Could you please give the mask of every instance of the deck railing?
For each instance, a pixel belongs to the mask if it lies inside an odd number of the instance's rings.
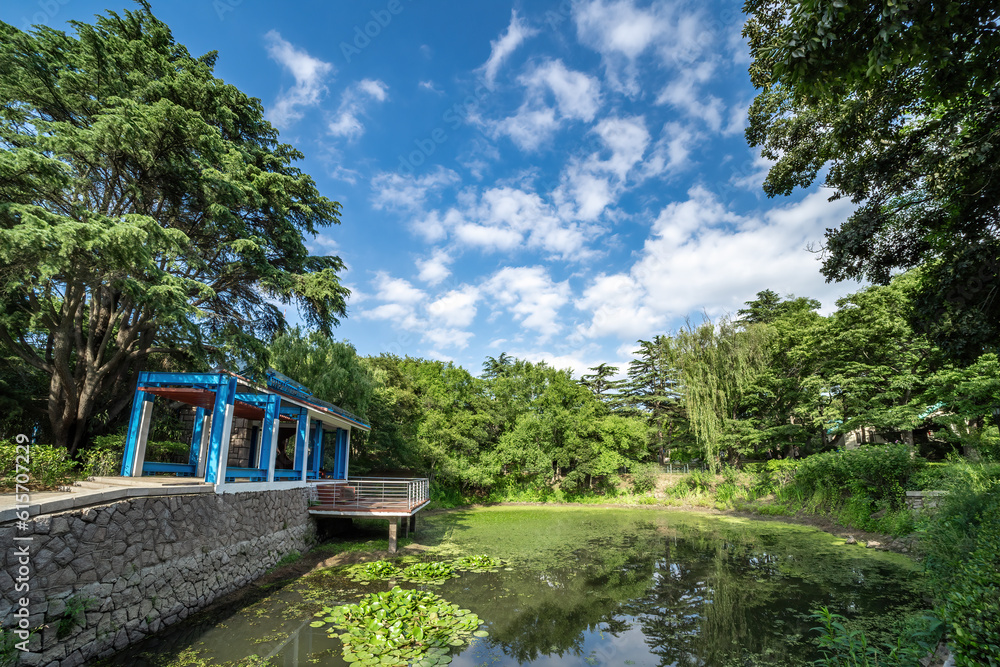
[[[425,478],[376,478],[364,477],[345,480],[325,480],[310,484],[310,497],[315,504],[313,509],[329,509],[334,511],[409,512],[429,502],[429,480]]]

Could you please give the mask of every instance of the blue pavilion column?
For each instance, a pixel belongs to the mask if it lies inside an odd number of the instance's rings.
[[[200,452],[202,451],[202,442],[205,429],[205,419],[206,413],[205,409],[201,407],[197,407],[194,418],[193,429],[191,440],[191,446],[189,454],[189,465],[198,466]]]
[[[260,449],[259,465],[267,471],[266,478],[269,483],[274,481],[274,475],[281,399],[279,395],[268,394],[262,426],[261,444]]]
[[[306,456],[309,421],[308,412],[306,408],[301,408],[299,412],[298,423],[296,434],[295,455],[293,460],[295,466],[300,466],[301,476],[301,480],[305,482],[308,465]]]
[[[337,428],[336,433],[334,455],[334,479],[347,479],[348,473],[349,440],[350,432],[346,429]]]
[[[209,440],[205,476],[205,482],[219,485],[224,484],[234,408],[234,403],[237,386],[237,377],[224,377],[217,390],[215,404],[212,415],[211,432]]]
[[[122,462],[121,475],[138,477],[142,475],[142,469],[153,404],[154,396],[146,392],[137,390],[134,396],[129,425]],[[148,380],[149,372],[140,372],[136,386],[143,386]]]
[[[319,472],[322,466],[323,456],[323,438],[324,430],[322,422],[316,421],[313,431],[311,459],[311,470],[316,473],[317,480],[319,477]]]

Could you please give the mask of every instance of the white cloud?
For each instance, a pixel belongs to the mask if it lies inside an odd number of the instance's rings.
[[[324,79],[335,71],[333,66],[312,56],[283,39],[277,31],[272,30],[265,34],[266,48],[269,56],[288,70],[295,78],[295,85],[280,94],[267,115],[269,120],[280,128],[285,128],[304,115],[300,108],[318,105],[326,89]]]
[[[582,160],[578,159],[571,160],[563,172],[560,185],[554,193],[555,198],[561,205],[562,217],[588,221],[595,220],[614,202],[626,188],[626,179],[634,167],[640,164],[651,139],[642,116],[623,118],[605,118],[594,128],[594,132],[600,139],[605,150],[610,152],[610,156],[603,160],[599,151]]]
[[[440,95],[444,95],[444,92],[436,87],[435,83],[431,80],[419,81],[419,87],[426,90]]]
[[[440,249],[436,249],[429,258],[417,260],[416,264],[420,271],[419,272],[418,278],[432,286],[436,286],[452,274],[448,266],[453,260],[446,251]]]
[[[587,0],[574,4],[574,18],[580,42],[594,49],[602,55],[608,82],[614,89],[636,96],[641,92],[638,82],[638,59],[647,52],[655,52],[664,64],[671,66],[695,62],[713,43],[713,38],[700,11],[690,11],[679,4],[657,3],[645,8],[637,7],[633,0]]]
[[[471,332],[450,328],[433,328],[423,332],[423,339],[439,347],[453,347],[457,349],[463,349],[467,347],[469,340],[474,336]],[[440,354],[438,351],[432,355],[445,361],[450,361],[454,359]]]
[[[493,123],[487,123],[491,128],[491,135],[495,138],[503,136],[508,136],[520,150],[528,152],[536,150],[554,134],[559,126],[554,109],[547,107],[533,109],[526,104],[521,106],[516,114]]]
[[[388,86],[380,80],[364,79],[344,90],[341,98],[341,102],[335,117],[329,124],[328,129],[332,135],[349,139],[355,139],[364,133],[364,127],[360,119],[365,113],[366,104],[371,101],[382,102],[387,98]]]
[[[592,313],[591,323],[587,326],[579,328],[579,332],[588,337],[596,337],[611,335],[635,339],[648,335],[650,331],[662,330],[666,322],[665,314],[655,312],[648,306],[640,304],[643,291],[634,278],[625,274],[604,275],[600,273],[584,291],[582,297],[576,300],[575,304],[578,309]]]
[[[486,120],[481,121],[492,138],[508,136],[521,151],[535,151],[552,138],[565,121],[575,120],[592,121],[601,104],[600,85],[598,80],[583,73],[567,69],[561,60],[543,62],[517,79],[525,88],[525,99],[515,114],[497,121]],[[552,94],[553,106],[549,105],[547,94]]]
[[[525,86],[535,95],[548,89],[553,95],[559,112],[563,117],[582,120],[588,122],[592,121],[601,103],[600,84],[597,79],[581,72],[567,69],[561,60],[545,61],[518,79]]]
[[[445,188],[461,182],[460,176],[452,170],[437,166],[434,170],[422,175],[408,175],[392,172],[381,172],[372,179],[372,189],[376,192],[372,204],[378,210],[388,209],[418,211],[423,209],[428,197],[439,192]]]
[[[376,291],[376,298],[384,301],[410,305],[420,302],[426,298],[426,294],[404,279],[394,278],[384,272],[378,272],[375,281]]]
[[[597,276],[575,303],[578,308],[592,314],[590,323],[577,329],[583,335],[591,337],[613,334],[643,337],[662,331],[662,322],[704,310],[713,316],[736,311],[762,289],[772,289],[779,293],[813,297],[829,304],[844,292],[853,289],[853,284],[827,285],[820,273],[816,256],[806,250],[807,245],[820,239],[825,228],[836,226],[849,216],[855,205],[843,200],[828,202],[826,191],[813,192],[799,202],[753,215],[740,215],[730,210],[705,188],[693,187],[685,201],[671,203],[659,212],[637,261],[628,272]],[[627,319],[635,325],[621,324]]]
[[[469,326],[473,321],[477,312],[476,303],[480,296],[479,290],[472,286],[465,286],[459,289],[451,290],[428,305],[427,310],[430,315],[448,327],[457,328]]]
[[[519,47],[524,40],[536,34],[537,30],[530,27],[518,17],[516,10],[512,10],[510,22],[505,33],[496,40],[491,41],[491,53],[485,64],[479,68],[483,73],[483,77],[488,87],[493,88],[497,74],[504,61]]]
[[[497,272],[484,283],[483,289],[494,297],[495,302],[505,306],[512,316],[526,328],[536,331],[541,342],[547,340],[562,330],[559,314],[560,309],[568,302],[570,291],[568,283],[553,281],[545,268],[538,266],[531,267],[506,267]]]

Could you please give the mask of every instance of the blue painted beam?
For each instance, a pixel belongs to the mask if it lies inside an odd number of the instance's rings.
[[[174,473],[180,476],[194,476],[196,469],[196,465],[171,463],[149,462],[143,463],[143,474],[162,473]]]
[[[122,461],[121,475],[130,477],[137,452],[137,447],[141,425],[142,408],[146,400],[151,400],[153,396],[141,391],[136,391],[133,400],[128,429]],[[136,387],[143,385],[149,373],[140,371]]]
[[[217,373],[213,374],[189,373],[146,372],[146,377],[143,384],[155,386],[164,385],[182,385],[187,386],[204,385],[208,387],[216,387],[228,385],[228,381],[234,377],[227,374]]]
[[[211,430],[207,458],[205,481],[213,484],[223,481],[223,477],[226,461],[222,460],[224,445],[229,440],[229,433],[226,433],[227,428],[231,428],[231,423],[227,425],[226,414],[230,412],[234,402],[237,385],[236,377],[230,377],[229,382],[225,385],[220,386],[217,390],[211,425]]]

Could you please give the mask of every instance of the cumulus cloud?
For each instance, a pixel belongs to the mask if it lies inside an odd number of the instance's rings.
[[[416,264],[419,270],[418,278],[431,286],[436,286],[446,279],[452,273],[448,266],[453,260],[447,252],[441,249],[435,249],[429,258],[417,260]]]
[[[608,82],[614,88],[631,95],[639,95],[637,60],[646,53],[655,53],[662,63],[673,66],[692,63],[700,57],[713,43],[701,11],[691,11],[679,4],[659,2],[647,7],[638,7],[633,0],[591,0],[574,4],[574,19],[579,41],[601,54]]]
[[[527,25],[517,14],[516,10],[512,10],[510,22],[505,33],[496,40],[491,41],[491,53],[485,64],[479,68],[488,87],[493,88],[499,69],[512,53],[528,38],[536,34],[537,30]]]
[[[382,172],[373,177],[371,184],[374,194],[372,205],[379,210],[385,209],[418,211],[423,209],[429,197],[438,194],[442,190],[461,181],[460,177],[452,170],[437,166],[433,171],[420,175],[409,175],[393,172]]]
[[[640,164],[651,140],[643,116],[606,118],[596,125],[593,131],[600,141],[603,151],[595,152],[583,159],[571,159],[562,173],[560,186],[554,193],[555,199],[562,204],[561,211],[563,217],[589,221],[596,220],[610,204],[614,202],[626,188],[626,182],[631,171]]]
[[[835,226],[848,217],[854,208],[848,200],[827,201],[827,192],[813,192],[798,202],[754,215],[741,215],[730,210],[705,188],[695,187],[688,192],[688,199],[665,206],[652,224],[651,232],[635,264],[626,272],[601,275],[594,279],[574,305],[590,314],[592,320],[578,329],[585,336],[624,335],[640,337],[661,331],[663,322],[705,309],[712,316],[735,311],[762,289],[772,289],[781,294],[793,293],[830,303],[856,284],[826,285],[815,257],[805,246],[820,239],[825,228]],[[634,326],[621,323],[625,320],[633,322]]]
[[[477,312],[476,303],[480,297],[479,290],[472,286],[466,286],[459,289],[451,290],[428,305],[427,311],[433,318],[448,327],[456,328],[467,327],[474,321]]]
[[[540,266],[530,267],[506,267],[493,274],[483,285],[484,291],[493,296],[496,303],[505,307],[515,320],[521,323],[523,327],[533,330],[539,334],[539,341],[545,341],[563,330],[559,314],[561,308],[569,301],[570,289],[568,283],[553,281],[546,269]]]
[[[365,112],[366,106],[371,102],[382,102],[387,99],[388,87],[382,80],[364,79],[349,87],[342,93],[341,102],[334,119],[329,123],[328,130],[332,135],[349,139],[355,139],[363,134],[364,128],[361,119]]]
[[[601,104],[600,84],[597,79],[581,72],[568,69],[561,60],[549,60],[537,65],[518,78],[518,82],[525,88],[524,100],[515,114],[496,121],[482,120],[486,129],[493,138],[508,137],[520,150],[528,152],[535,151],[550,140],[566,121],[578,120],[588,122],[593,120]]]
[[[279,128],[285,128],[303,116],[302,108],[318,105],[323,95],[326,91],[325,78],[334,72],[333,66],[312,56],[283,39],[277,31],[272,30],[265,34],[266,48],[269,56],[290,72],[295,80],[295,85],[281,92],[266,117]]]

